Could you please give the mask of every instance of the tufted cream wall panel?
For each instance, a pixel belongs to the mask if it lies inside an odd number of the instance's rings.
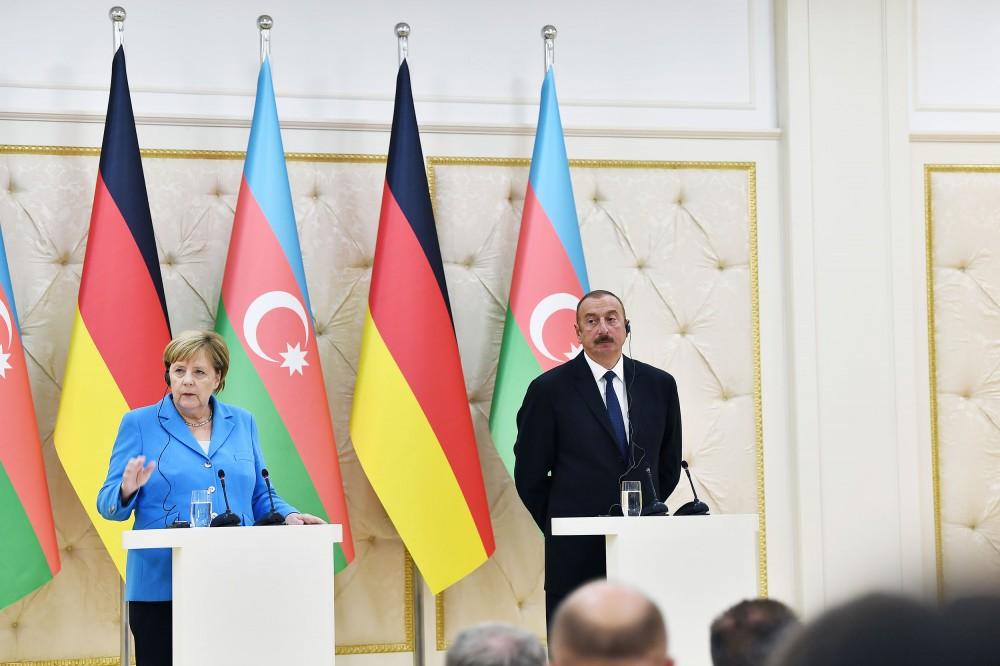
[[[685,451],[704,499],[718,512],[757,512],[763,502],[755,270],[754,168],[752,164],[588,163],[574,164],[573,181],[592,286],[612,289],[624,297],[633,325],[632,354],[674,372],[679,381],[685,432]],[[0,613],[0,661],[105,658],[118,653],[118,584],[116,574],[68,483],[53,450],[51,437],[84,250],[97,163],[96,151],[30,154],[9,149],[0,152],[0,222],[6,239],[42,432],[64,569],[52,583]],[[288,162],[295,208],[358,554],[356,563],[337,578],[337,652],[363,654],[412,649],[412,606],[407,601],[411,584],[405,552],[353,456],[347,425],[384,173],[381,157],[303,155]],[[465,625],[486,618],[512,620],[543,635],[542,543],[491,445],[488,428],[489,406],[527,174],[527,161],[430,159],[430,170],[443,257],[498,544],[496,555],[478,571],[436,599],[438,648]],[[143,160],[173,330],[213,325],[242,163],[241,154],[169,154],[150,152]],[[669,500],[673,507],[687,500],[690,492],[683,483]]]
[[[926,199],[932,392],[935,494],[939,588],[948,595],[990,587],[1000,591],[1000,167],[967,167],[927,166],[926,171]]]
[[[0,612],[0,662],[117,655],[118,651],[119,589],[116,573],[71,488],[54,453],[51,437],[83,258],[97,165],[97,155],[0,154],[0,214],[31,371],[63,561],[63,571],[47,587]],[[343,159],[313,156],[288,162],[317,332],[357,546],[356,563],[336,578],[338,608],[336,633],[341,653],[407,649],[412,643],[412,628],[408,638],[408,568],[403,547],[371,490],[349,445],[348,418],[359,339],[357,324],[364,309],[384,172],[384,159],[363,157]],[[242,167],[241,154],[215,154],[213,160],[154,157],[143,159],[172,328],[213,327]],[[127,326],[127,308],[123,308],[123,326]]]
[[[718,513],[756,513],[763,500],[759,480],[759,373],[756,317],[754,169],[752,164],[573,162],[572,181],[591,287],[609,289],[623,298],[633,329],[631,354],[672,372],[678,380],[684,427],[684,453],[699,486],[699,495]],[[494,618],[525,625],[544,636],[544,602],[541,538],[489,440],[488,415],[528,171],[527,161],[430,158],[436,213],[452,297],[460,303],[476,303],[475,308],[456,308],[456,323],[498,545],[495,556],[477,571],[445,592],[437,605],[437,644],[441,650],[464,625]],[[684,478],[667,503],[674,508],[692,498]]]

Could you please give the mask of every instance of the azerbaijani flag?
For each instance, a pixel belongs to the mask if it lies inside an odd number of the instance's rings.
[[[350,427],[355,451],[373,487],[431,590],[436,594],[483,564],[495,549],[494,539],[429,193],[413,103],[408,66],[405,60],[399,69],[391,137],[368,304],[361,345]]]
[[[343,526],[343,541],[335,547],[335,571],[340,571],[355,558],[335,441],[312,317],[279,126],[269,58],[260,67],[250,136],[228,253],[215,328],[229,344],[231,359],[223,400],[249,410],[257,421],[260,444],[271,475],[282,497],[297,508]]]
[[[164,395],[162,353],[170,338],[168,318],[127,80],[124,51],[120,46],[114,57],[108,110],[77,308],[73,325],[54,437],[56,450],[75,491],[123,578],[126,552],[122,548],[121,533],[131,528],[132,520],[121,522],[104,520],[97,512],[96,496],[106,477],[109,458],[121,419],[128,410],[154,403]]]
[[[512,477],[514,464],[513,448],[517,433],[516,416],[530,382],[538,375],[576,356],[580,350],[574,330],[576,305],[589,288],[556,93],[553,70],[550,66],[544,79],[538,123],[515,258],[510,294],[490,415],[490,430],[498,453]]]
[[[4,608],[50,580],[61,568],[39,436],[24,353],[2,235],[0,233],[0,421],[4,433],[0,440],[0,523],[3,527],[4,554],[0,561],[0,608]]]

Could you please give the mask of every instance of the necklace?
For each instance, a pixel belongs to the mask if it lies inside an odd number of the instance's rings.
[[[214,414],[210,411],[209,415],[204,419],[200,421],[196,422],[192,422],[182,417],[187,426],[191,428],[197,428],[202,427],[212,422]]]

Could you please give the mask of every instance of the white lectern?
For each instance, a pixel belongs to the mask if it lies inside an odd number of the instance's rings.
[[[654,599],[665,616],[669,633],[670,652],[677,662],[685,666],[711,666],[709,632],[711,621],[726,609],[742,599],[756,597],[758,593],[757,514],[743,515],[553,518],[552,533],[557,536],[606,535],[607,579],[628,583],[641,589]]]
[[[334,664],[334,619],[333,544],[342,540],[341,525],[285,526],[138,530],[123,533],[123,546],[127,549],[172,548],[173,578],[173,663],[178,666],[213,664],[269,665],[285,663],[307,666]]]

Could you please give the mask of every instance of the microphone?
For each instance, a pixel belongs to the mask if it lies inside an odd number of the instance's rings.
[[[261,475],[267,486],[268,490],[268,494],[271,510],[269,513],[258,520],[253,524],[256,526],[261,526],[280,525],[284,524],[284,517],[275,510],[273,499],[273,490],[269,478],[269,471],[264,467],[261,471]]]
[[[217,474],[221,484],[226,507],[226,511],[212,519],[210,526],[214,527],[241,526],[241,519],[231,511],[227,495],[224,470],[219,468]]]
[[[683,505],[675,511],[675,515],[709,515],[709,506],[699,499],[695,490],[687,462],[682,460],[681,465],[687,476],[694,498],[693,500]]]
[[[652,498],[655,500],[647,506],[644,506],[641,512],[642,516],[654,516],[669,515],[668,507],[657,498],[655,486],[650,468],[647,464],[645,469],[650,485]]]

